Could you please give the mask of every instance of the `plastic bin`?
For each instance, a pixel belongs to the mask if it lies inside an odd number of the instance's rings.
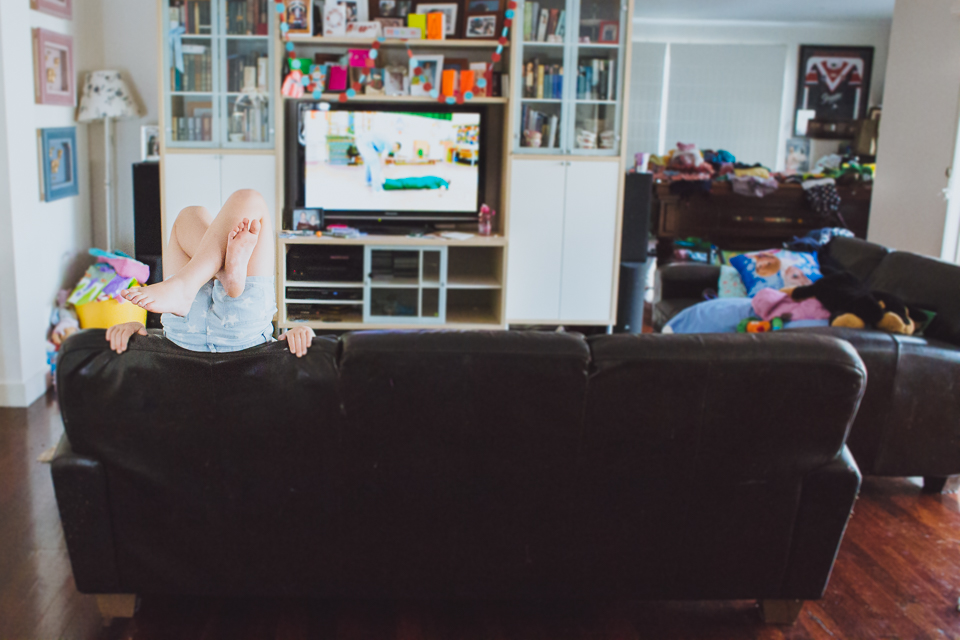
[[[139,322],[146,325],[148,311],[132,303],[126,302],[122,304],[114,299],[105,301],[88,303],[75,306],[81,329],[100,328],[108,328],[115,325],[127,322]]]

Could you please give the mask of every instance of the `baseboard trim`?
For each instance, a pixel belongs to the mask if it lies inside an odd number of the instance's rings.
[[[25,382],[0,382],[0,407],[25,408],[44,395],[49,387],[49,373],[44,370],[33,375]]]

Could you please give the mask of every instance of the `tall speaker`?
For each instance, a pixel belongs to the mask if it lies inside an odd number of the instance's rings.
[[[159,163],[154,162],[133,163],[134,229],[134,257],[150,267],[150,277],[145,285],[163,281],[162,264],[162,244],[160,185]],[[160,328],[159,315],[149,312],[147,324],[148,328]]]
[[[645,287],[649,265],[647,261],[648,236],[649,232],[653,179],[652,173],[627,173],[625,181],[624,202],[622,226],[621,255],[616,332],[641,333],[643,324]]]
[[[651,209],[653,174],[647,173],[627,173],[625,183],[621,251],[621,262],[634,263],[647,261],[647,251]]]

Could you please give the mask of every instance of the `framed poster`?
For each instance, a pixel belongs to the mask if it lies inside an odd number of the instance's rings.
[[[427,83],[431,84],[431,91],[434,87],[438,90],[444,65],[444,55],[418,55],[409,59],[410,91],[411,96],[425,97],[430,95],[430,90],[426,90],[415,70],[419,67],[422,71]]]
[[[38,129],[40,170],[41,200],[48,202],[67,197],[79,195],[79,183],[77,175],[76,134],[76,127],[63,127],[59,128]]]
[[[498,38],[502,28],[503,9],[501,0],[466,0],[464,38],[475,38],[494,39]]]
[[[160,151],[159,147],[160,139],[159,125],[145,125],[141,127],[141,162],[160,162]]]
[[[853,47],[802,45],[800,49],[796,105],[797,117],[796,130],[800,132],[799,120],[804,119],[809,120],[846,121],[864,118],[868,107],[874,47]]]
[[[285,0],[286,21],[289,36],[312,36],[313,32],[311,3],[306,0]]]
[[[30,0],[30,5],[32,9],[62,18],[68,19],[72,19],[72,0]]]
[[[32,29],[33,41],[35,101],[40,104],[71,106],[75,106],[75,85],[73,57],[73,40],[71,36],[63,35],[40,28]]]

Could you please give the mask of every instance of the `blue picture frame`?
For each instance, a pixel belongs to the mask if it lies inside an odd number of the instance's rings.
[[[79,195],[79,181],[77,173],[76,127],[39,129],[39,150],[41,169],[41,199],[47,202]]]

